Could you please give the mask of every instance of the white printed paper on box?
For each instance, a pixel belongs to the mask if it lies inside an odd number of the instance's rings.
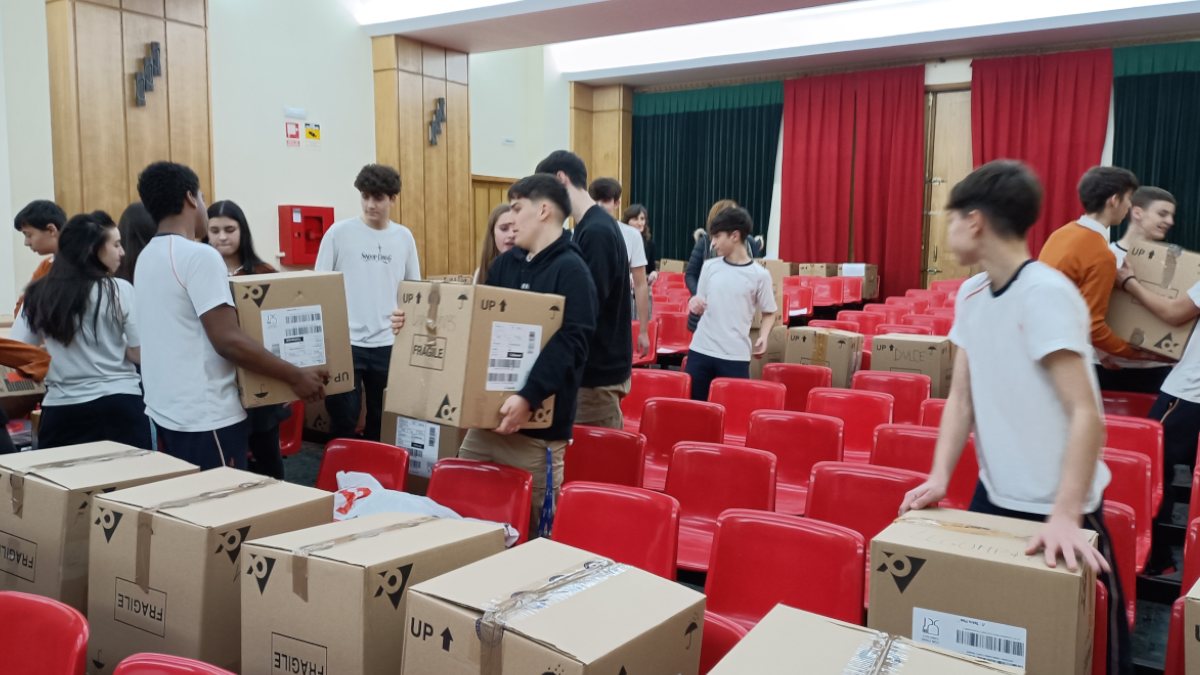
[[[913,608],[912,637],[914,641],[1001,664],[1022,668],[1026,667],[1027,632],[1024,628],[919,608]]]
[[[264,310],[261,314],[263,338],[264,344],[272,354],[300,368],[323,365],[326,361],[322,309],[320,305]]]
[[[495,321],[492,327],[489,355],[486,391],[518,391],[523,387],[532,368],[540,352],[542,329],[540,325],[514,323]]]
[[[440,440],[440,429],[438,425],[418,420],[406,418],[397,418],[395,445],[405,449],[409,455],[408,471],[410,475],[430,478],[433,466],[438,460],[438,456]]]

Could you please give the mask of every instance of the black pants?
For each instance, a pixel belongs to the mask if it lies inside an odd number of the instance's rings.
[[[38,435],[38,449],[44,449],[100,441],[109,441],[151,450],[150,427],[142,397],[130,394],[113,394],[80,404],[43,406]]]
[[[194,432],[175,431],[159,426],[157,428],[163,451],[175,457],[199,466],[203,470],[224,466],[245,469],[248,449],[249,427],[248,419],[217,430]]]
[[[1117,563],[1111,547],[1111,538],[1103,521],[1103,509],[1099,508],[1093,513],[1085,515],[1083,526],[1099,533],[1097,547],[1110,566],[1112,572],[1099,574],[1098,579],[1106,587],[1108,595],[1108,648],[1106,672],[1110,675],[1133,675],[1132,650],[1127,613]],[[1032,521],[1043,522],[1047,516],[1016,511],[997,506],[991,502],[983,484],[978,482],[969,510],[974,512]]]
[[[691,398],[695,400],[704,401],[708,400],[710,386],[713,379],[723,377],[749,379],[749,361],[734,361],[717,358],[689,350],[687,358],[687,372],[691,378]]]
[[[0,454],[11,454],[17,451],[13,442],[7,430],[8,419],[4,410],[0,407]]]
[[[280,445],[280,423],[290,417],[290,407],[286,405],[254,408],[247,411],[249,426],[247,469],[251,472],[280,479],[285,477]]]
[[[1158,394],[1163,382],[1172,370],[1171,366],[1148,368],[1124,368],[1111,370],[1097,364],[1095,368],[1101,389],[1107,391],[1130,392],[1153,394]]]
[[[1172,485],[1175,465],[1182,464],[1189,466],[1189,474],[1194,470],[1197,457],[1197,438],[1200,433],[1200,404],[1195,403],[1161,393],[1151,410],[1149,417],[1162,423],[1164,435],[1163,456],[1163,498],[1157,517],[1158,522],[1171,523],[1174,504]]]
[[[355,374],[355,386],[354,391],[326,397],[326,408],[330,417],[331,434],[336,438],[353,438],[361,411],[361,404],[365,389],[366,415],[363,439],[379,441],[382,419],[383,393],[387,383],[392,347],[388,346],[371,348],[352,346]]]

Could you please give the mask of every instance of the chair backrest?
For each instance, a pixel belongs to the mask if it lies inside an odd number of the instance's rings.
[[[900,469],[862,464],[823,462],[814,466],[810,481],[806,515],[811,518],[845,526],[860,533],[868,542],[895,519],[905,494],[926,480],[925,474]]]
[[[0,591],[0,615],[8,617],[3,630],[0,630],[0,657],[5,675],[80,675],[84,672],[89,632],[88,624],[80,612],[62,602],[41,596],[13,591]]]
[[[909,309],[908,313],[922,313],[931,306],[927,299],[915,298],[903,296],[893,296],[885,299],[884,304],[908,307]]]
[[[667,472],[665,492],[679,500],[681,517],[714,522],[724,510],[731,508],[745,508],[771,511],[774,507],[776,472],[776,457],[767,451],[715,443],[681,442],[675,446]]]
[[[940,426],[941,419],[946,403],[946,399],[934,398],[929,398],[921,403],[919,418],[919,424],[936,428]]]
[[[1154,493],[1153,508],[1158,509],[1162,499],[1164,470],[1163,463],[1163,431],[1161,423],[1156,420],[1113,415],[1105,415],[1106,438],[1105,447],[1135,451],[1146,455],[1151,459]]]
[[[816,319],[808,321],[807,327],[833,329],[859,333],[861,330],[857,322],[846,320],[837,320]]]
[[[892,324],[897,324],[902,316],[909,314],[911,310],[908,306],[894,305],[883,303],[868,303],[863,306],[863,311],[867,312],[881,314],[887,318],[883,323]],[[876,334],[880,334],[878,330]]]
[[[768,451],[775,455],[777,460],[776,471],[777,483],[795,486],[807,486],[813,465],[822,461],[841,461],[843,449],[843,434],[844,422],[840,418],[803,412],[760,410],[751,414],[745,446]]]
[[[646,400],[655,397],[686,399],[690,397],[691,379],[687,372],[667,370],[636,369],[632,371],[630,391],[621,401],[621,410],[626,422],[626,429],[636,429],[641,417]]]
[[[683,311],[678,312],[663,312],[658,314],[655,320],[659,321],[658,335],[659,349],[663,351],[685,351],[690,343],[691,335],[687,328],[687,320],[688,314]]]
[[[676,499],[668,495],[640,488],[588,482],[565,483],[561,493],[553,526],[553,539],[639,568],[669,579],[675,579],[680,507]]]
[[[842,300],[844,304],[854,304],[861,303],[863,299],[863,277],[854,277],[844,276],[839,278],[842,282]]]
[[[926,314],[910,314],[901,318],[901,323],[909,325],[930,327],[933,335],[945,336],[949,334],[953,321],[949,318]]]
[[[644,365],[654,363],[657,357],[658,339],[658,321],[651,320],[647,328],[647,334],[649,345],[649,349],[648,354],[644,357],[640,357],[638,353],[638,338],[640,330],[640,321],[634,320],[631,325],[631,330],[633,354],[633,365]]]
[[[732,620],[706,610],[704,618],[704,624],[701,651],[699,675],[705,675],[717,665],[747,633],[747,629]]]
[[[894,397],[893,421],[898,423],[915,424],[919,421],[921,403],[930,397],[931,389],[931,378],[927,375],[915,373],[865,370],[861,370],[853,374],[851,388],[857,390],[887,393]]]
[[[573,439],[566,449],[564,463],[564,484],[576,481],[587,481],[637,487],[642,485],[645,457],[644,438],[639,434],[620,430],[582,425],[575,425],[573,432]]]
[[[1193,473],[1187,519],[1189,523],[1200,517],[1200,465],[1198,465]]]
[[[783,296],[786,309],[783,313],[783,322],[788,316],[795,315],[811,315],[814,307],[813,292],[812,287],[795,287],[783,289]]]
[[[1136,588],[1137,584],[1136,565],[1137,552],[1135,515],[1133,509],[1123,503],[1105,501],[1103,505],[1104,524],[1111,538],[1111,546],[1120,577],[1127,607],[1123,608],[1128,612],[1136,608]],[[1130,617],[1130,626],[1134,625],[1137,613],[1133,611]]]
[[[935,308],[944,306],[948,298],[948,294],[943,291],[932,289],[910,289],[906,291],[905,296],[913,298],[923,299],[929,302],[929,308]]]
[[[785,385],[775,382],[734,378],[716,378],[711,382],[709,401],[723,405],[725,409],[725,436],[730,442],[743,443],[746,435],[750,415],[757,410],[784,410],[787,391]]]
[[[1103,452],[1103,459],[1111,475],[1111,479],[1104,493],[1104,502],[1117,502],[1129,506],[1135,515],[1135,523],[1137,532],[1150,535],[1153,525],[1154,511],[1152,507],[1152,498],[1153,494],[1151,461],[1144,455],[1133,451],[1105,448]]]
[[[885,317],[879,313],[854,310],[843,310],[837,313],[837,320],[853,321],[858,324],[859,328],[856,332],[860,332],[865,335],[875,335],[877,326],[885,321]]]
[[[845,423],[844,432],[844,450],[865,455],[869,453],[874,443],[874,432],[877,425],[893,423],[894,396],[878,392],[829,388],[816,388],[810,391],[807,412],[832,416],[842,419]]]
[[[437,461],[430,477],[427,496],[436,502],[453,510],[463,516],[510,524],[519,532],[518,543],[528,540],[531,510],[532,477],[528,472],[506,465],[455,458],[448,458]]]
[[[1105,414],[1139,418],[1147,418],[1158,396],[1142,393],[1113,391],[1102,391],[1102,401]]]
[[[798,412],[806,412],[809,390],[819,387],[830,387],[832,383],[832,371],[829,367],[791,363],[775,363],[763,365],[762,380],[783,384],[787,391],[784,405],[785,409]]]
[[[926,474],[931,470],[939,431],[935,428],[900,424],[877,426],[874,445],[869,464],[903,469]],[[942,502],[943,506],[964,510],[968,509],[978,482],[979,472],[973,441],[969,438],[964,447],[949,484],[946,497]]]
[[[923,335],[933,335],[933,329],[927,326],[919,326],[904,324],[889,323],[877,325],[877,335],[900,334]]]
[[[950,319],[952,323],[955,316],[955,310],[953,306],[947,306],[945,307],[939,307],[931,308],[926,311],[927,315],[942,317]]]
[[[306,413],[303,400],[297,400],[288,404],[290,409],[290,416],[280,424],[279,430],[280,436],[280,450],[281,456],[286,457],[299,453],[302,447],[302,439]]]
[[[193,659],[163,654],[147,653],[133,654],[120,662],[112,675],[235,675],[231,671]]]
[[[641,419],[640,432],[645,438],[646,459],[661,464],[668,464],[675,445],[682,441],[720,443],[724,441],[724,407],[716,403],[670,398],[652,398],[646,401]]]
[[[843,304],[843,282],[841,278],[837,277],[813,277],[811,284],[813,303],[816,306],[834,306]]]
[[[409,457],[406,450],[389,444],[358,439],[335,439],[327,443],[320,466],[316,483],[317,488],[329,491],[337,491],[337,471],[351,471],[371,474],[386,489],[403,491],[405,487]]]

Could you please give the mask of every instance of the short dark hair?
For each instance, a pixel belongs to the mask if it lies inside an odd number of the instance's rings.
[[[54,225],[60,232],[67,221],[66,213],[54,201],[44,200],[34,200],[28,204],[17,213],[14,219],[14,227],[17,231],[21,231],[23,226],[29,226],[42,231],[48,230],[50,225]]]
[[[1014,160],[996,160],[984,164],[955,185],[951,192],[946,209],[965,213],[977,209],[985,215],[991,229],[1005,238],[1023,238],[1039,217],[1043,192],[1037,177],[1025,164]]]
[[[370,195],[380,195],[393,197],[399,194],[401,190],[401,179],[397,170],[390,166],[378,164],[368,164],[361,169],[354,182],[354,186],[359,192]]]
[[[566,150],[556,150],[536,165],[535,172],[555,175],[560,171],[564,173],[572,185],[579,189],[586,189],[587,183],[587,170],[583,161],[578,155]]]
[[[1167,202],[1173,205],[1177,204],[1175,197],[1169,192],[1164,189],[1152,186],[1142,186],[1136,189],[1132,197],[1132,205],[1143,209],[1148,207],[1152,203],[1156,201],[1162,201]]]
[[[617,201],[621,198],[622,192],[622,186],[618,181],[612,178],[604,177],[596,179],[592,182],[588,189],[589,194],[594,201]]]
[[[560,210],[563,221],[571,214],[570,200],[565,187],[551,174],[538,173],[533,175],[523,178],[512,185],[507,192],[510,199],[548,200]]]
[[[1081,203],[1086,213],[1097,213],[1103,210],[1106,202],[1115,195],[1119,196],[1136,190],[1139,186],[1138,180],[1134,174],[1126,169],[1115,167],[1096,166],[1088,170],[1081,178],[1078,185],[1078,191]]]
[[[730,207],[719,212],[711,221],[708,226],[710,237],[722,232],[731,233],[735,232],[740,233],[742,242],[746,240],[753,228],[752,218],[747,210],[741,207]]]
[[[165,218],[182,213],[188,193],[198,197],[199,191],[199,179],[193,170],[183,164],[161,161],[148,165],[138,176],[137,188],[142,203],[150,214],[156,224],[160,224]]]

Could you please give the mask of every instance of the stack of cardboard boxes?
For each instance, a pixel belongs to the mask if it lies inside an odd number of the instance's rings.
[[[794,327],[787,330],[787,344],[784,355],[784,362],[829,367],[832,372],[832,387],[849,388],[855,372],[860,368],[864,338],[861,334],[841,330],[805,327]]]

